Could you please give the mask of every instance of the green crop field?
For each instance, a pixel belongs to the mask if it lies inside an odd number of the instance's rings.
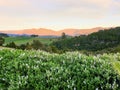
[[[31,51],[24,50],[26,51],[19,50],[1,49],[0,52],[0,90],[120,90],[120,76],[119,78],[120,72],[120,53],[112,54],[107,54],[92,56],[88,56],[81,54],[78,52],[69,52],[62,54],[51,54],[43,51],[39,51],[29,50]]]
[[[32,43],[33,40],[38,40],[44,44],[49,44],[53,42],[53,41],[57,39],[55,38],[46,38],[32,37],[21,37],[23,36],[19,37],[20,36],[16,37],[6,37],[5,40],[5,45],[11,42],[14,42],[18,45],[22,44],[26,44],[27,42]]]

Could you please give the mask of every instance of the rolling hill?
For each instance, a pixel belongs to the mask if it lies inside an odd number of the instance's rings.
[[[117,46],[120,45],[120,27],[115,27],[117,28],[113,28],[99,31],[100,32],[95,32],[85,36],[79,36],[71,38],[62,39],[53,43],[53,45],[55,45],[58,49],[62,50],[60,49],[64,50],[65,49],[69,50],[67,49],[72,50],[84,50],[93,51],[102,50],[108,48],[112,48]]]

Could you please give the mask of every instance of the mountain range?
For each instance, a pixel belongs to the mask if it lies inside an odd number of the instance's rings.
[[[60,35],[64,32],[66,35],[75,36],[82,35],[86,35],[94,32],[98,32],[97,31],[106,29],[108,28],[99,27],[95,27],[97,28],[85,29],[66,29],[57,31],[49,29],[42,28],[36,29],[31,29],[17,30],[4,30],[6,31],[1,30],[0,33],[15,34],[23,35],[21,34],[32,35],[33,34],[41,36],[48,36],[46,35],[51,36],[62,36]]]

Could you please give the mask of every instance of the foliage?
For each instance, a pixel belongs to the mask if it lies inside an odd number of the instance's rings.
[[[17,45],[13,42],[10,43],[6,45],[6,47],[18,49],[27,50],[32,50],[32,49],[36,50],[40,49],[38,50],[42,50],[53,53],[63,53],[63,51],[62,50],[58,50],[55,46],[49,45],[51,46],[43,44],[38,40],[33,40],[33,42],[31,44],[29,43],[18,45],[20,46]]]
[[[61,49],[64,50],[68,49],[71,50],[82,50],[95,51],[102,50],[108,48],[115,47],[119,45],[120,45],[120,27],[115,27],[117,28],[113,28],[106,30],[101,30],[98,32],[93,33],[85,36],[85,35],[73,37],[74,38],[68,38],[53,42],[52,45],[56,46],[57,48],[61,50]]]
[[[38,37],[38,35],[33,35],[35,34],[31,35],[31,37]]]
[[[0,33],[0,37],[10,37],[8,35],[4,33]]]
[[[38,40],[33,40],[33,42],[31,46],[36,50],[41,49],[43,48],[43,44]]]
[[[81,54],[77,52],[69,52],[62,54],[51,54],[46,52],[30,50],[30,51],[24,50],[26,51],[18,50],[0,50],[0,89],[17,90],[116,90],[120,89],[120,79],[116,71],[115,67],[113,67],[114,60],[119,62],[120,58],[120,53],[114,54],[108,54],[93,56],[88,56]]]
[[[12,42],[8,44],[7,43],[6,47],[15,48],[17,48],[17,45],[13,42]]]
[[[41,43],[49,45],[50,44],[54,41],[58,39],[54,38],[50,38],[52,39],[48,38],[44,38],[36,37],[22,36],[18,36],[14,37],[6,37],[5,40],[5,45],[8,44],[12,42],[16,43],[17,46],[18,44],[18,46],[22,44],[30,43],[30,45],[33,41],[34,40],[39,40]]]
[[[2,46],[5,41],[3,37],[0,37],[0,46]]]
[[[66,37],[67,37],[65,33],[63,32],[61,36],[61,39],[66,39]]]

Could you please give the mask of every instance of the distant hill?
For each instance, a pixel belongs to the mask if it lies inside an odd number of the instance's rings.
[[[99,31],[100,30],[106,29],[107,28],[97,27],[96,28],[86,29],[66,29],[57,31],[49,29],[42,28],[36,29],[32,29],[18,30],[14,30],[0,31],[0,32],[10,34],[14,34],[23,35],[21,34],[28,35],[32,35],[33,34],[43,36],[48,36],[46,35],[51,36],[60,36],[63,32],[67,34],[68,35],[72,36],[85,35],[95,32]]]

